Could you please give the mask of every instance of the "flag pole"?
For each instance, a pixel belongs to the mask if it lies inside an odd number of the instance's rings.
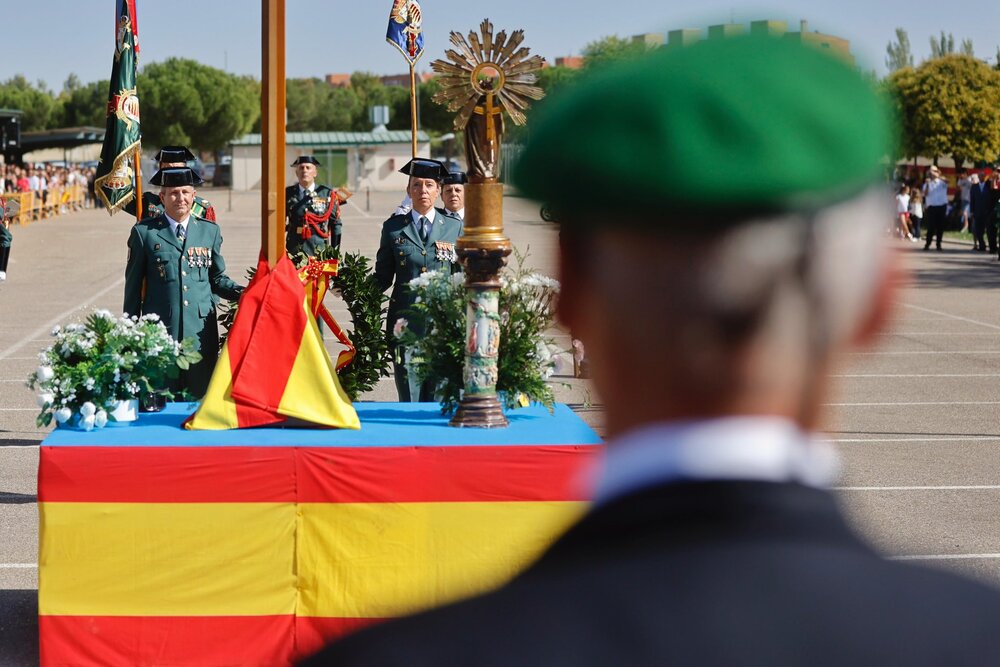
[[[261,203],[261,249],[272,268],[286,252],[284,231],[285,209],[286,117],[285,44],[285,0],[262,0],[262,55],[261,144],[263,161]]]
[[[139,222],[142,218],[143,213],[142,196],[141,152],[141,144],[137,144],[134,152],[135,176],[135,192],[136,204],[135,208],[136,214],[136,222]]]
[[[412,158],[417,158],[417,115],[416,92],[416,82],[414,62],[410,61],[409,65],[410,81],[411,123],[412,153]]]

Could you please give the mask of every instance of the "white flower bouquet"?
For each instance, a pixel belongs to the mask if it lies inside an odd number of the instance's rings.
[[[40,366],[28,376],[27,385],[38,392],[37,399],[40,411],[35,423],[40,427],[50,425],[53,419],[60,424],[73,424],[85,430],[100,428],[116,418],[112,411],[117,402],[138,399],[141,395],[156,392],[171,396],[164,388],[167,379],[178,376],[179,372],[200,359],[200,354],[193,349],[193,340],[175,341],[157,315],[147,315],[140,318],[123,316],[117,317],[105,310],[96,310],[82,323],[75,323],[53,329],[54,343],[39,354]]]
[[[546,333],[553,324],[559,287],[557,280],[523,269],[524,256],[516,254],[521,265],[515,270],[505,270],[501,275],[501,288],[499,296],[500,330],[497,389],[502,404],[509,409],[534,401],[552,409],[554,397],[550,383],[552,375],[559,372],[563,352]],[[405,350],[407,367],[421,382],[429,379],[435,387],[435,395],[446,412],[452,412],[458,405],[464,385],[463,374],[466,344],[466,294],[463,275],[439,270],[422,274],[407,285],[416,295],[416,304],[408,311],[409,320],[426,322],[425,333],[418,335],[410,329],[407,319],[397,321],[393,333]]]

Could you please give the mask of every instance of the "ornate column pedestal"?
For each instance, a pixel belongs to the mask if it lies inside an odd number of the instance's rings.
[[[456,245],[456,250],[462,262],[466,278],[466,339],[463,398],[449,425],[457,427],[474,427],[481,428],[504,427],[508,425],[496,392],[500,338],[499,294],[500,290],[499,272],[506,265],[506,258],[511,252],[510,242],[503,233],[502,209],[503,197],[503,185],[495,182],[469,183],[466,189],[466,226]]]

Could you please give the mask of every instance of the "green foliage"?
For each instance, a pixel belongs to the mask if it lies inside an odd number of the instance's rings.
[[[137,85],[142,106],[142,127],[145,144],[155,146],[181,144],[208,151],[221,151],[232,140],[246,133],[253,125],[260,113],[259,84],[250,77],[238,77],[189,59],[171,58],[165,61],[146,66],[138,77]]]
[[[892,73],[887,80],[887,88],[893,94],[903,133],[903,152],[906,157],[951,155],[959,166],[966,160],[995,160],[1000,151],[1000,74],[981,61],[966,55],[952,54],[925,62],[915,69],[905,68]]]
[[[350,89],[331,86],[321,79],[311,78],[309,79],[291,79],[286,82],[286,102],[288,113],[287,130],[291,132],[304,131],[347,131],[351,129],[355,115],[359,112],[359,101]]]
[[[367,257],[359,254],[346,253],[340,261],[338,275],[333,278],[332,286],[340,291],[352,318],[352,330],[347,334],[355,348],[355,356],[352,362],[337,373],[342,387],[352,401],[375,387],[381,377],[389,377],[392,358],[384,330],[384,324],[388,298],[374,280],[373,269]]]
[[[58,125],[64,127],[93,126],[102,127],[106,125],[106,115],[109,81],[105,80],[92,82],[88,84],[81,84],[71,76],[59,97],[60,109]]]
[[[654,48],[644,42],[616,36],[608,36],[596,41],[588,43],[582,51],[586,59],[585,64],[585,69],[596,69],[618,61],[636,58],[641,56]]]
[[[890,73],[908,67],[913,67],[914,63],[909,40],[907,32],[902,28],[897,27],[895,30],[896,38],[896,43],[890,42],[885,49],[887,53],[885,63],[886,67]]]
[[[0,108],[13,109],[22,111],[21,121],[23,131],[35,131],[47,129],[54,126],[54,122],[57,121],[57,102],[52,94],[41,81],[36,85],[32,85],[21,75],[17,75],[0,85]],[[106,101],[102,105],[102,110],[106,105]]]
[[[524,267],[525,256],[515,251],[518,267],[502,272],[499,299],[500,333],[497,391],[504,408],[511,409],[531,401],[540,403],[552,410],[554,396],[549,380],[555,368],[558,349],[553,340],[545,335],[553,323],[559,286],[555,280],[531,272]],[[451,413],[457,408],[464,388],[464,372],[466,341],[466,304],[468,298],[462,274],[449,274],[443,270],[424,274],[408,284],[420,298],[404,316],[426,323],[426,333],[417,334],[405,319],[399,321],[393,333],[407,352],[403,360],[421,381],[430,380],[445,413]]]
[[[931,55],[932,59],[938,58],[955,53],[955,45],[954,36],[949,33],[947,34],[942,30],[939,38],[931,37],[930,39]]]

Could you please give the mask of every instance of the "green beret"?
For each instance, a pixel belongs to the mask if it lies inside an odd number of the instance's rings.
[[[591,74],[553,98],[541,109],[527,145],[513,169],[513,181],[524,194],[566,213],[637,213],[633,223],[648,219],[662,225],[662,217],[650,214],[686,211],[693,213],[770,212],[814,209],[853,196],[882,178],[895,130],[885,103],[855,68],[818,49],[787,38],[746,36],[710,39],[688,47],[659,49],[650,55]]]

